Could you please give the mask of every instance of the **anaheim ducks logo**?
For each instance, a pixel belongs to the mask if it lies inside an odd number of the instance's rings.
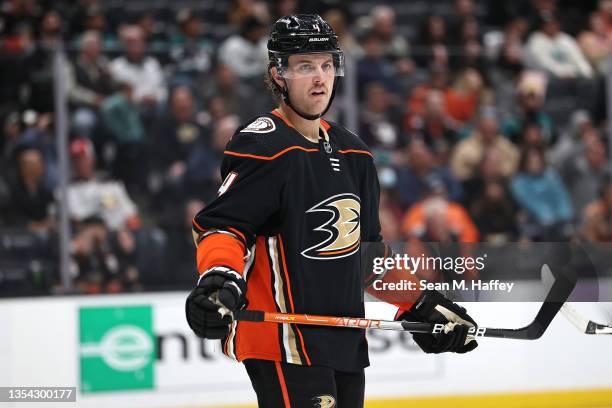
[[[356,195],[347,193],[333,196],[317,204],[305,212],[307,213],[322,212],[326,212],[331,215],[328,221],[313,230],[327,233],[328,235],[323,241],[303,251],[302,255],[308,258],[315,259],[335,259],[345,257],[354,253],[359,249],[360,239],[360,204],[359,199]]]
[[[333,408],[336,406],[334,397],[330,395],[320,395],[322,396],[317,396],[312,399],[316,402],[315,403],[314,407],[317,408]]]

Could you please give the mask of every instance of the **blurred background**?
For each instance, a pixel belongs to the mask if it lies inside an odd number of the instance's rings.
[[[183,0],[3,0],[0,6],[0,283],[5,329],[27,330],[25,322],[15,323],[26,305],[43,309],[62,304],[54,319],[70,318],[59,325],[83,345],[90,307],[101,307],[120,321],[128,316],[114,302],[130,305],[153,302],[161,311],[171,295],[176,297],[175,313],[165,321],[186,335],[179,298],[195,284],[195,253],[191,233],[191,218],[216,195],[223,149],[237,127],[276,105],[262,83],[267,67],[267,34],[271,23],[281,16],[295,12],[320,14],[335,28],[346,56],[347,70],[328,118],[356,132],[374,152],[382,189],[380,215],[385,240],[403,240],[505,243],[566,241],[604,243],[612,241],[612,190],[609,115],[612,84],[612,0],[517,0],[512,2],[460,0],[415,1]],[[75,371],[66,378],[83,387],[83,357],[73,356]],[[149,316],[149,328],[162,323]],[[159,341],[148,350],[162,351]],[[127,294],[117,297],[84,295]]]
[[[319,13],[332,24],[347,55],[347,72],[329,117],[356,132],[374,150],[382,189],[381,220],[385,239],[464,242],[565,241],[609,242],[612,238],[612,187],[610,173],[607,76],[612,72],[612,1],[574,1],[531,0],[504,2],[461,0],[394,2],[286,1],[125,1],[95,0],[61,1],[14,0],[2,2],[0,17],[0,152],[0,295],[7,296],[66,293],[89,294],[190,288],[194,281],[194,251],[190,230],[190,218],[213,198],[220,183],[219,166],[225,144],[239,125],[276,105],[262,83],[267,67],[267,27],[280,16],[298,11]]]

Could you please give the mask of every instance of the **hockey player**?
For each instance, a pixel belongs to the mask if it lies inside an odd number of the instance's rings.
[[[364,317],[363,290],[359,250],[362,242],[381,243],[378,209],[379,187],[371,153],[358,137],[344,128],[321,118],[331,105],[340,78],[344,73],[344,61],[335,33],[319,15],[292,15],[281,18],[274,24],[269,41],[269,85],[279,100],[279,108],[255,118],[236,132],[225,151],[221,171],[224,178],[218,197],[194,217],[193,226],[200,280],[186,301],[186,312],[189,325],[200,338],[223,339],[223,353],[245,364],[261,407],[362,407],[364,396],[364,369],[369,363],[364,330],[247,322],[232,322],[229,316],[221,316],[216,299],[229,310],[246,309],[288,313],[305,313],[336,316]],[[408,305],[398,313],[398,318],[439,323],[455,322],[453,331],[437,335],[415,335],[415,340],[427,352],[468,352],[477,346],[466,330],[475,323],[465,311],[436,292],[424,292],[415,306]]]

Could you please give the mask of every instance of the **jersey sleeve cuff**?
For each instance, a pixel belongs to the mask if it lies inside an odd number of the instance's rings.
[[[244,244],[238,239],[231,235],[225,234],[212,234],[207,236],[198,244],[197,251],[197,265],[198,273],[202,274],[213,266],[225,266],[231,268],[238,273],[242,273],[245,263],[244,257],[245,251]]]

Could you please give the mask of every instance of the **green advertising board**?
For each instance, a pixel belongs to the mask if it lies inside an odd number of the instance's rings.
[[[155,338],[153,333],[152,312],[151,306],[92,307],[80,307],[79,316],[80,337],[79,341],[80,357],[80,389],[82,393],[105,391],[136,390],[154,389]]]

